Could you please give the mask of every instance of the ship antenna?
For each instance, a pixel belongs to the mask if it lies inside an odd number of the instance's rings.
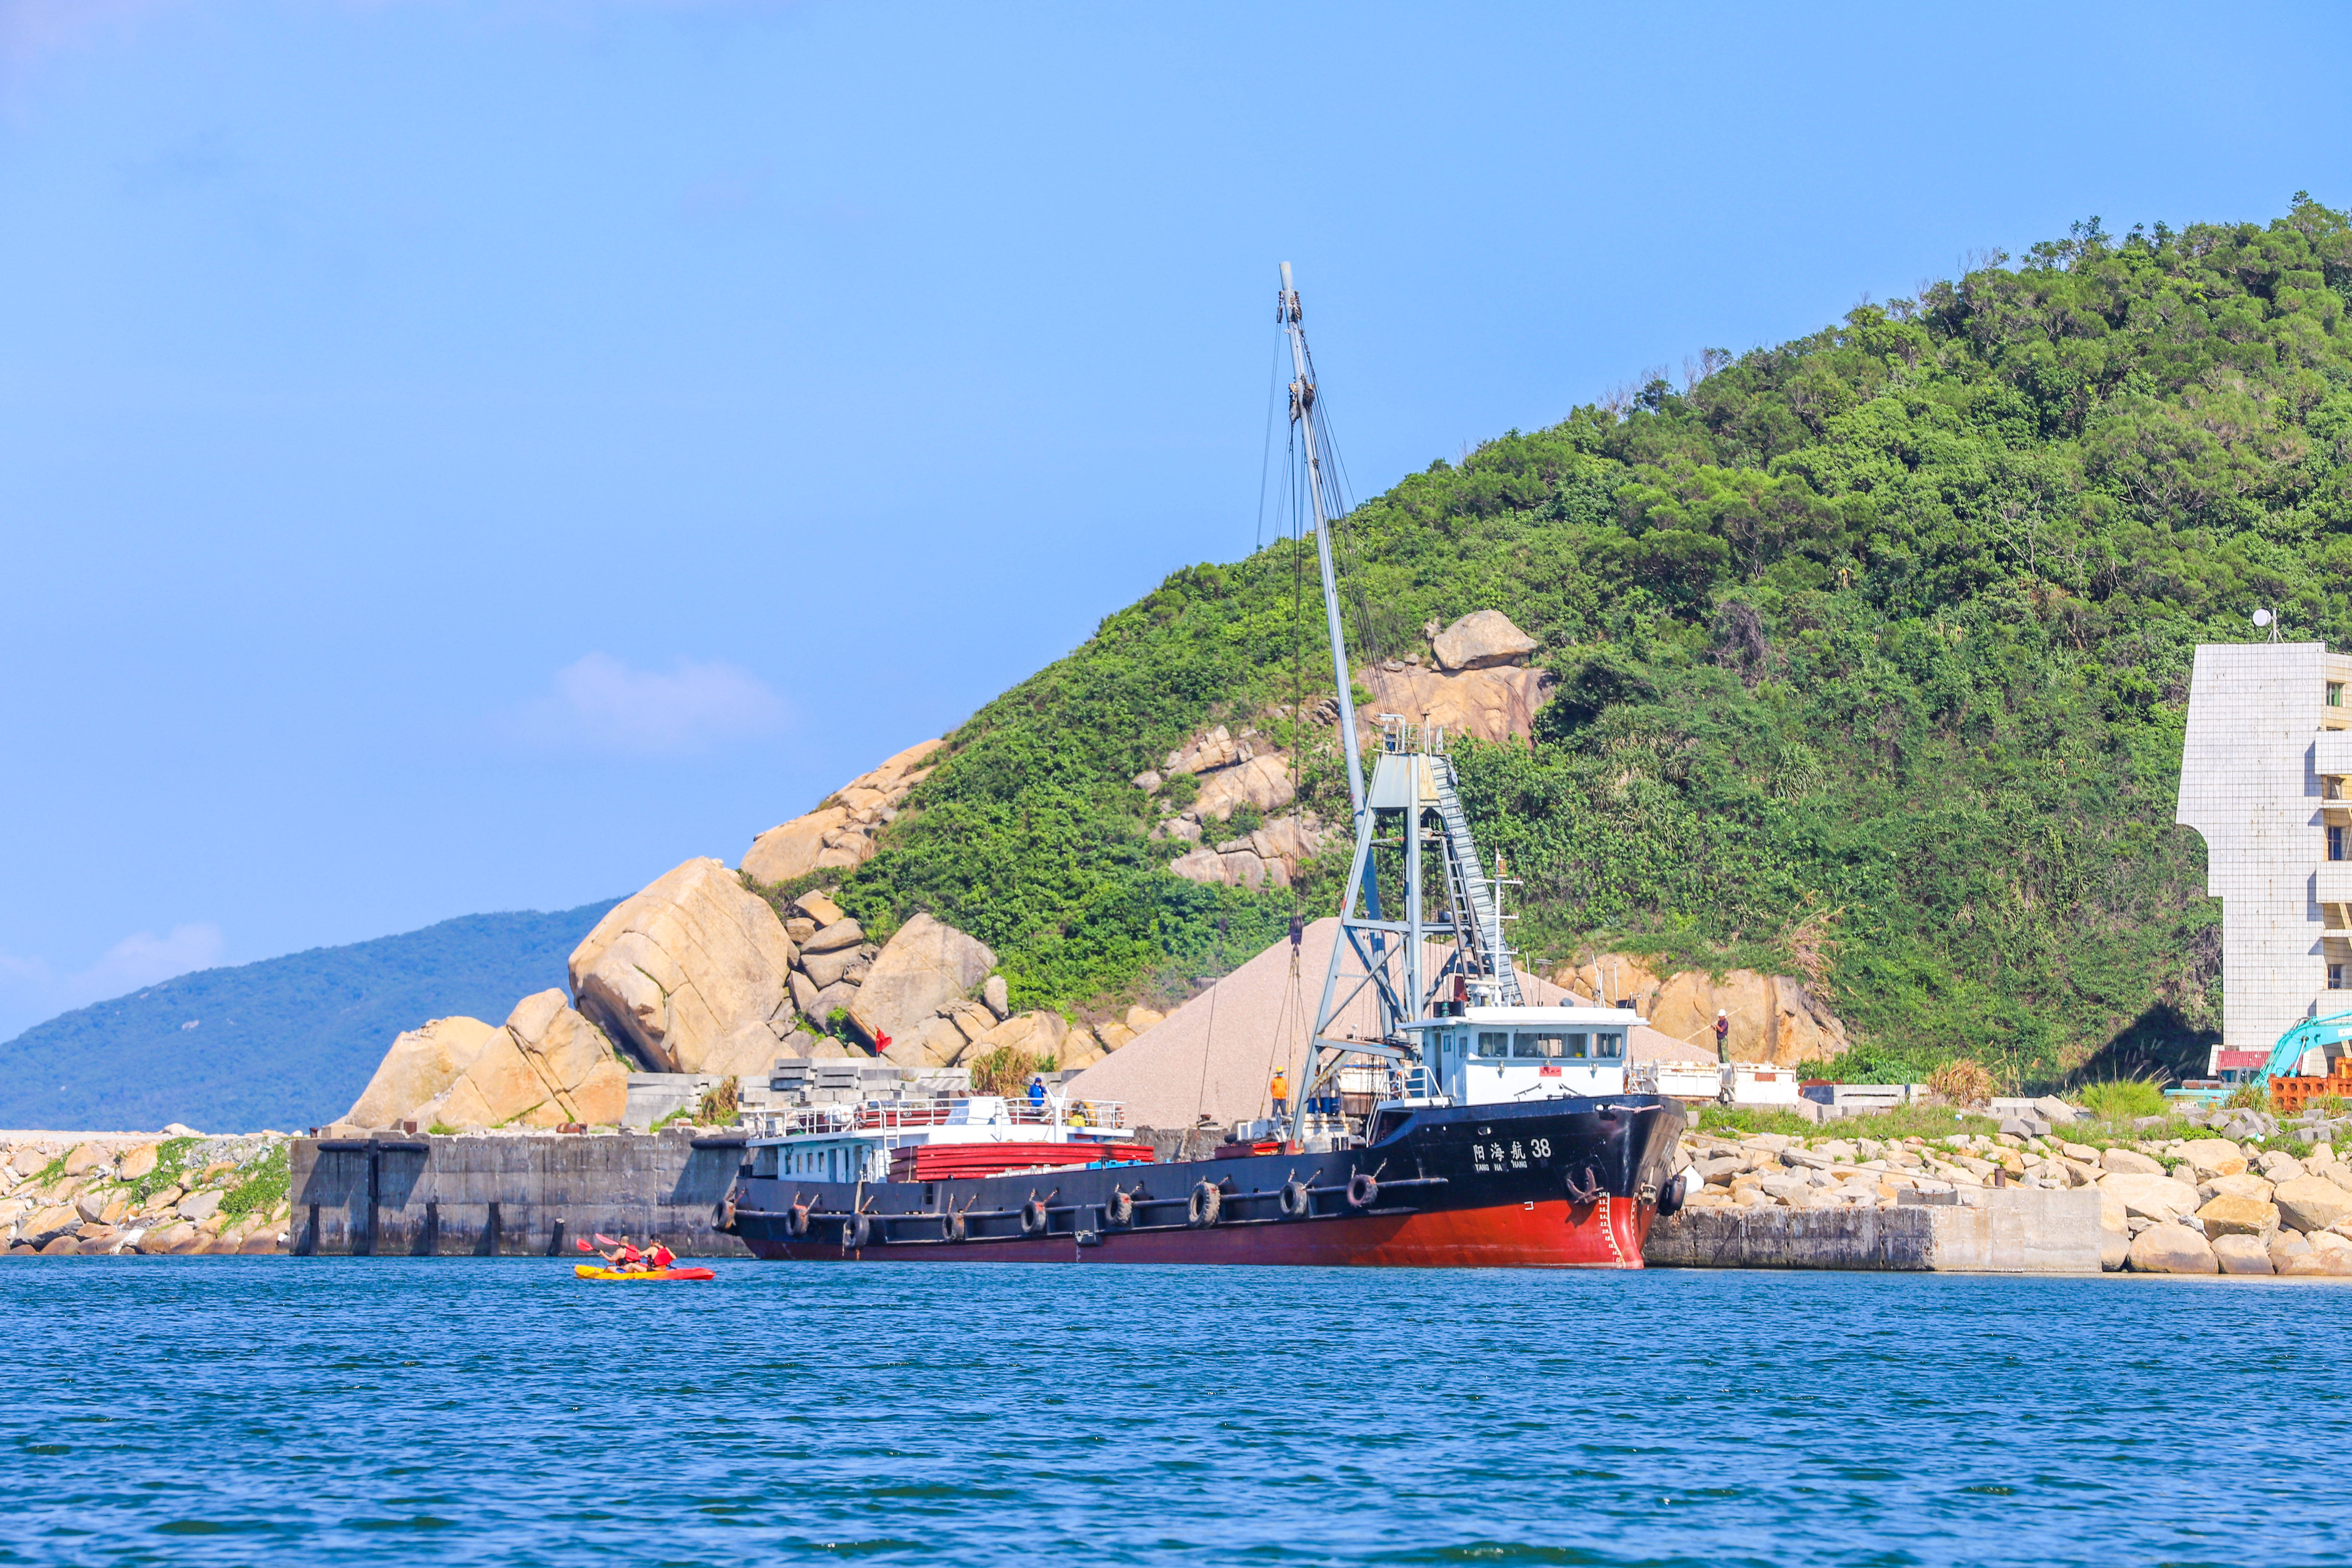
[[[1301,309],[1289,262],[1280,263],[1281,289],[1277,314],[1290,345],[1295,374],[1290,386],[1290,419],[1300,427],[1313,517],[1323,598],[1333,662],[1339,725],[1347,768],[1352,815],[1360,829],[1365,809],[1365,787],[1331,544],[1331,519],[1327,499],[1314,369],[1303,330]]]

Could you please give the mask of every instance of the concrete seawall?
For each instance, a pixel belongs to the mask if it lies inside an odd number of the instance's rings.
[[[1883,1208],[1690,1207],[1655,1224],[1643,1253],[1648,1267],[2091,1274],[2101,1273],[2100,1196],[2096,1191],[1999,1188],[1964,1194],[1964,1202],[1906,1204]]]
[[[291,1153],[289,1249],[298,1253],[390,1256],[574,1255],[573,1240],[602,1233],[661,1241],[681,1256],[748,1256],[740,1241],[711,1230],[714,1211],[732,1184],[744,1155],[740,1135],[655,1134],[425,1136],[296,1140]]]

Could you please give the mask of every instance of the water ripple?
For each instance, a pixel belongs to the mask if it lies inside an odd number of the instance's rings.
[[[1609,1564],[2339,1563],[2352,1559],[2352,1531],[2280,1449],[2332,1457],[2352,1434],[2342,1300],[2328,1284],[1678,1272],[1625,1276],[1455,1272],[732,1265],[715,1286],[605,1291],[542,1259],[45,1259],[0,1266],[0,1301],[19,1348],[0,1415],[0,1563],[226,1563],[273,1559],[500,1563],[629,1560],[1003,1563]]]

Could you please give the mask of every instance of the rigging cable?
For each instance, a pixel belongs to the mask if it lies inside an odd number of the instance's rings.
[[[1262,452],[1261,486],[1258,502],[1256,535],[1253,553],[1264,549],[1264,525],[1265,519],[1265,502],[1270,460],[1272,419],[1276,407],[1280,386],[1280,355],[1283,342],[1277,334],[1275,355],[1270,366],[1269,389]]]
[[[1218,996],[1222,984],[1222,976],[1210,977],[1209,1000],[1210,1004],[1202,1050],[1201,1083],[1196,1096],[1195,1129],[1206,1117],[1206,1087],[1213,1042],[1214,1021]],[[1218,921],[1218,942],[1213,967],[1222,965],[1226,928],[1225,919],[1222,914]]]

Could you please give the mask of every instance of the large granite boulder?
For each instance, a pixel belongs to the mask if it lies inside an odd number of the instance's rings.
[[[922,1020],[890,1037],[890,1044],[878,1055],[898,1066],[922,1068],[953,1066],[964,1058],[970,1047],[970,1038],[949,1016],[935,1016]]]
[[[615,1058],[611,1040],[568,1004],[562,990],[550,989],[521,1000],[500,1028],[491,1032],[462,1073],[440,1095],[402,1114],[427,1124],[496,1126],[510,1122],[547,1128],[571,1122],[591,1125],[618,1125],[625,1104],[627,1069]]]
[[[1220,723],[1205,731],[1166,756],[1160,772],[1171,777],[1180,774],[1202,774],[1226,768],[1255,756],[1255,733],[1246,730],[1242,737],[1234,736],[1228,726]],[[1161,781],[1155,773],[1151,789],[1156,790]]]
[[[2252,1198],[2225,1194],[2212,1198],[2195,1213],[2209,1238],[2240,1235],[2263,1240],[2279,1228],[2281,1211],[2271,1203]]]
[[[2188,1142],[2178,1152],[2178,1157],[2190,1164],[2198,1180],[2201,1182],[2220,1177],[2240,1175],[2248,1170],[2250,1163],[2239,1145],[2226,1139],[2210,1138]]]
[[[2280,1184],[2272,1197],[2286,1225],[2306,1233],[2323,1230],[2352,1217],[2352,1193],[2322,1176],[2307,1175]]]
[[[1059,1060],[1070,1031],[1066,1020],[1055,1013],[1036,1011],[1013,1015],[969,1044],[954,1064],[966,1066],[1002,1048],[1012,1048],[1036,1058]]]
[[[779,1056],[806,1053],[786,1047],[794,1031],[788,1016],[764,1021],[747,1021],[739,1025],[728,1038],[708,1055],[702,1072],[723,1078],[733,1077],[740,1082],[766,1082]]]
[[[2136,1272],[2211,1275],[2220,1272],[2220,1263],[2205,1237],[2183,1224],[2167,1223],[2149,1226],[2130,1242],[2127,1266]]]
[[[735,874],[717,859],[698,858],[680,865],[606,914],[570,958],[571,983],[579,1010],[656,1071],[702,1073],[717,1048],[746,1023],[766,1023],[790,1009],[787,978],[796,954],[781,921],[770,903],[748,891]]]
[[[1850,1048],[1846,1026],[1801,978],[1743,970],[1729,971],[1718,979],[1704,971],[1685,971],[1659,977],[1645,960],[1628,954],[1601,954],[1553,973],[1554,982],[1583,995],[1633,1007],[1659,1033],[1681,1043],[1694,1058],[1713,1058],[1717,1053],[1713,1028],[1718,1010],[1729,1016],[1728,1049],[1732,1059],[1789,1067],[1832,1059]]]
[[[2099,1178],[2099,1187],[2123,1203],[2128,1215],[2160,1222],[2175,1220],[2196,1213],[2200,1204],[2195,1187],[2167,1176],[2113,1172]]]
[[[769,884],[781,883],[824,868],[854,868],[871,857],[876,848],[876,834],[929,771],[920,765],[946,742],[935,738],[908,748],[843,786],[816,809],[760,834],[744,858],[740,868],[756,880]]]
[[[1290,804],[1297,795],[1286,759],[1278,753],[1266,753],[1205,774],[1192,808],[1202,821],[1228,819],[1242,805],[1251,805],[1262,813],[1270,813]]]
[[[364,1089],[341,1121],[362,1128],[389,1127],[415,1115],[417,1110],[445,1094],[478,1055],[497,1028],[472,1017],[457,1016],[433,1020],[418,1029],[398,1035]]]
[[[1632,1005],[1640,1011],[1653,1002],[1664,979],[1652,966],[1654,960],[1637,955],[1619,953],[1594,953],[1585,960],[1559,966],[1550,977],[1553,983],[1579,996],[1601,1005]],[[1710,1037],[1708,1055],[1713,1055]]]
[[[1482,608],[1460,618],[1433,638],[1433,648],[1439,665],[1449,673],[1521,665],[1538,645],[1499,611]]]
[[[758,836],[743,858],[740,869],[760,882],[771,884],[782,883],[816,869],[827,847],[826,838],[848,822],[850,814],[845,807],[823,807],[777,826]]]
[[[2098,1188],[2100,1194],[2102,1271],[2116,1271],[2123,1268],[2127,1259],[2130,1237],[2128,1210],[2118,1196]]]
[[[996,966],[995,953],[977,940],[921,912],[908,921],[883,948],[848,1008],[849,1024],[869,1042],[878,1044],[883,1037],[913,1038],[926,1022],[972,991]]]
[[[2211,1240],[2211,1247],[2221,1272],[2228,1274],[2268,1276],[2276,1272],[2263,1239],[2252,1234],[2234,1233],[2221,1236]]]
[[[505,1027],[570,1121],[587,1125],[618,1125],[626,1106],[627,1068],[616,1058],[611,1038],[569,1005],[561,990],[551,989],[524,999],[510,1014]]]
[[[1379,713],[1393,712],[1425,727],[1442,728],[1448,736],[1474,736],[1491,742],[1530,737],[1534,716],[1552,692],[1557,679],[1549,671],[1525,668],[1494,668],[1450,674],[1401,662],[1372,667],[1359,672],[1374,700],[1359,710],[1360,735],[1367,745],[1377,742]]]
[[[1173,875],[1204,885],[1228,885],[1254,890],[1268,883],[1270,872],[1267,863],[1248,847],[1223,853],[1212,847],[1201,846],[1171,862],[1168,868]],[[1287,886],[1286,878],[1275,885]]]

